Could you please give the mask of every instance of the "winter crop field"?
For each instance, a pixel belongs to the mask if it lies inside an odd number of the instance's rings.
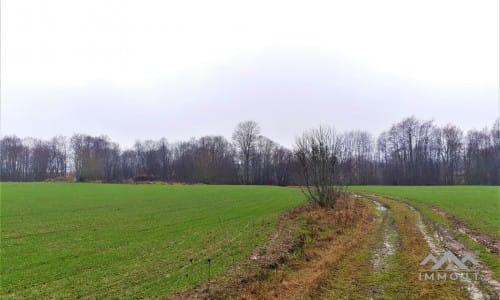
[[[299,190],[276,187],[181,185],[127,185],[60,183],[1,183],[1,232],[2,298],[20,299],[69,298],[146,298],[164,296],[207,280],[208,272],[208,259],[211,259],[211,276],[216,276],[249,255],[254,248],[265,240],[272,230],[280,212],[303,203],[304,197]]]
[[[311,298],[327,299],[349,295],[364,298],[373,294],[374,288],[384,286],[376,292],[379,298],[421,297],[424,291],[434,296],[448,294],[458,299],[468,299],[470,293],[461,282],[447,282],[444,286],[416,280],[420,261],[431,251],[418,227],[420,215],[428,231],[442,229],[454,236],[452,243],[462,243],[477,254],[482,267],[491,270],[492,281],[500,276],[500,262],[498,255],[499,202],[497,186],[419,186],[415,187],[355,186],[349,188],[360,195],[358,205],[338,207],[336,213],[303,207],[296,213],[286,217],[290,225],[284,232],[275,225],[283,212],[305,204],[305,198],[300,189],[266,186],[59,183],[1,183],[1,260],[2,284],[1,297],[6,299],[85,298],[91,299],[110,298],[166,298],[180,294],[180,299],[191,298],[204,291],[209,277],[213,288],[220,286],[223,275],[251,257],[259,247],[274,237],[293,232],[306,238],[295,240],[291,246],[266,249],[280,266],[275,272],[264,263],[260,278],[249,274],[249,285],[234,280],[231,291],[257,298],[279,295],[294,298],[302,297],[305,290]],[[301,248],[294,255],[289,251]],[[299,282],[291,286],[286,282]],[[346,215],[353,217],[345,222]],[[319,267],[327,264],[332,268]]]

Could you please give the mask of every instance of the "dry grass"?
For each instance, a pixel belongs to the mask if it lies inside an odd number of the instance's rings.
[[[340,201],[335,209],[325,209],[315,205],[311,205],[301,213],[300,217],[304,219],[309,232],[310,242],[305,244],[299,256],[289,261],[285,269],[275,272],[269,272],[264,280],[250,282],[239,291],[235,298],[240,299],[299,299],[309,297],[313,290],[317,286],[331,273],[336,262],[348,254],[368,237],[375,216],[370,208],[362,201],[351,199],[345,199]]]
[[[372,202],[366,199],[356,198],[340,200],[334,209],[327,209],[310,204],[294,210],[283,217],[277,231],[264,246],[259,248],[252,254],[256,259],[249,258],[237,268],[237,272],[230,272],[222,281],[212,282],[210,288],[206,284],[176,298],[187,299],[328,299],[364,299],[368,298],[393,299],[468,299],[468,293],[458,281],[437,282],[419,281],[418,276],[420,262],[430,251],[423,236],[416,225],[417,214],[401,203],[388,199],[380,199],[388,208],[378,219]],[[397,231],[396,252],[387,259],[387,269],[381,272],[375,270],[373,266],[373,253],[384,239],[386,226],[391,226]]]
[[[274,234],[264,245],[255,249],[251,256],[219,279],[196,287],[186,292],[174,295],[172,299],[219,299],[223,298],[238,299],[298,299],[306,297],[331,271],[336,262],[362,243],[369,234],[368,228],[372,225],[375,215],[366,202],[353,199],[341,199],[335,209],[325,209],[317,205],[309,204],[293,210],[283,215]]]

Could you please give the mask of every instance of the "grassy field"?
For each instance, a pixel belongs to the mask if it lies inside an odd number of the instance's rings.
[[[299,190],[274,187],[234,186],[203,186],[129,185],[55,183],[1,183],[1,236],[2,298],[74,298],[78,297],[97,298],[132,298],[164,296],[206,280],[208,276],[208,259],[211,258],[211,273],[213,277],[229,268],[233,263],[246,257],[255,246],[263,242],[272,229],[280,212],[300,204],[305,199]]]
[[[211,261],[210,275],[215,277],[246,257],[270,235],[280,212],[304,203],[304,197],[299,189],[259,186],[156,185],[130,185],[59,183],[1,183],[1,251],[2,299],[79,298],[162,298],[177,291],[181,291],[208,279],[208,258]],[[291,290],[290,282],[309,284],[307,289],[299,283],[296,287],[297,295],[309,291],[320,298],[358,295],[363,298],[375,295],[384,298],[448,294],[457,299],[465,297],[463,288],[452,283],[436,287],[416,281],[412,270],[429,251],[413,220],[406,220],[415,213],[397,201],[379,198],[390,207],[386,214],[392,222],[366,221],[358,229],[359,236],[337,224],[331,228],[327,226],[318,232],[333,234],[330,238],[321,237],[316,241],[319,246],[306,249],[303,265],[281,269],[289,279],[281,290],[273,280],[267,288],[264,281],[255,283],[263,293],[289,294]],[[499,187],[483,186],[392,187],[386,186],[356,186],[351,189],[406,199],[417,207],[438,206],[477,230],[498,236],[499,220]],[[388,229],[396,231],[393,256],[387,257],[385,271],[379,271],[372,261],[380,246],[385,244]],[[498,274],[498,256],[482,251],[481,258]],[[330,268],[316,267],[311,257],[320,257],[323,249]],[[342,216],[360,213],[359,208],[352,211],[335,212]],[[338,245],[347,246],[351,242],[359,243],[352,249],[337,249]],[[431,215],[432,211],[427,207],[422,213]],[[312,229],[319,227],[311,218]],[[324,263],[320,258],[316,263]]]
[[[354,186],[350,188],[354,190],[392,196],[424,204],[434,205],[448,212],[472,228],[494,236],[499,237],[500,221],[500,186],[420,186],[416,187],[412,186]]]

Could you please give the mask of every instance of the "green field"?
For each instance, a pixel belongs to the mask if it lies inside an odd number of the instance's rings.
[[[354,190],[392,196],[429,205],[433,205],[448,212],[472,228],[499,237],[500,235],[500,186],[392,186],[354,186],[350,189]]]
[[[279,213],[303,202],[304,198],[300,190],[275,187],[234,186],[128,185],[58,183],[1,183],[1,248],[2,298],[74,298],[78,297],[95,298],[134,298],[164,296],[206,280],[208,275],[208,258],[212,259],[211,271],[212,277],[226,270],[234,263],[246,257],[254,247],[263,242],[271,231]]]
[[[211,259],[211,276],[215,277],[249,255],[254,248],[262,243],[272,231],[280,213],[305,201],[300,189],[260,186],[161,185],[92,184],[64,183],[1,183],[1,251],[2,299],[79,298],[162,298],[177,291],[181,291],[208,279],[208,259]],[[417,206],[433,205],[445,210],[472,227],[493,235],[499,236],[499,187],[485,186],[424,186],[420,187],[354,186],[353,190],[392,196],[407,200]],[[493,253],[492,258],[482,257],[498,275],[498,259]]]

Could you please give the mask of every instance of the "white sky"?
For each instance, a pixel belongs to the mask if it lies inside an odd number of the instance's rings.
[[[266,136],[288,146],[302,130],[321,124],[331,124],[340,129],[366,129],[376,134],[410,114],[423,119],[434,119],[440,126],[450,121],[466,129],[490,126],[499,113],[499,0],[367,1],[111,1],[2,0],[1,5],[1,83],[2,133],[47,138],[57,134],[71,135],[76,132],[107,135],[127,147],[136,139],[167,137],[172,142],[206,134],[222,134],[229,137],[237,122],[251,118],[259,122]]]

